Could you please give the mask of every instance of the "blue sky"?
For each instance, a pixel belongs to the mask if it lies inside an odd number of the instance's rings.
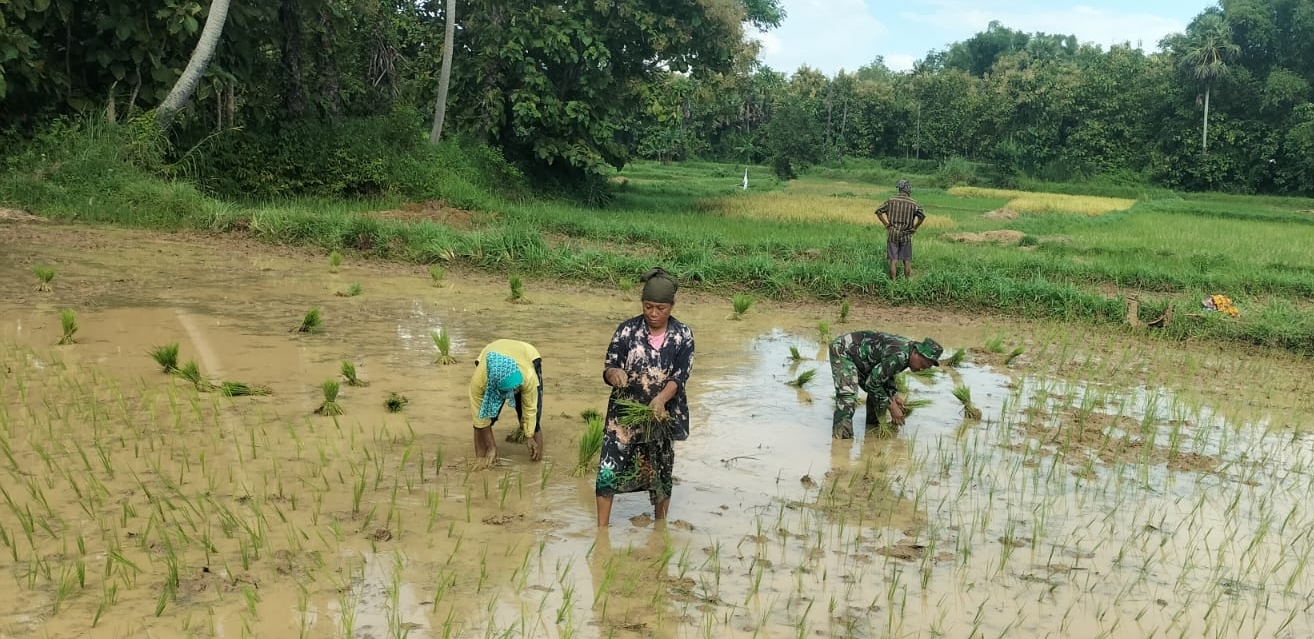
[[[952,42],[964,40],[984,30],[992,19],[1018,31],[1075,34],[1080,41],[1098,44],[1107,49],[1112,44],[1127,42],[1152,52],[1163,35],[1183,31],[1188,22],[1214,2],[1207,0],[1116,0],[1080,2],[1031,0],[907,0],[895,3],[889,0],[781,0],[789,15],[779,29],[756,36],[762,43],[761,61],[777,71],[792,73],[804,64],[832,75],[842,69],[852,71],[881,55],[890,69],[905,70],[932,49],[942,49]]]

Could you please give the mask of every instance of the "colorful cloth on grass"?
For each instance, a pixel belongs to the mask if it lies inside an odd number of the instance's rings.
[[[1206,311],[1214,311],[1221,312],[1231,317],[1239,317],[1239,311],[1229,297],[1222,295],[1213,295],[1203,300],[1203,305]]]
[[[858,331],[836,337],[829,345],[828,351],[836,393],[836,405],[833,417],[833,437],[852,438],[852,420],[856,410],[856,399],[859,389],[868,393],[868,409],[884,410],[896,393],[895,376],[909,367],[912,342],[905,337],[874,331]],[[868,414],[868,423],[875,423],[874,415]]]
[[[604,496],[647,490],[654,501],[670,496],[674,461],[673,442],[688,439],[690,421],[686,385],[692,370],[694,354],[693,331],[673,317],[669,318],[664,339],[654,346],[645,318],[640,315],[621,323],[616,329],[606,355],[603,369],[618,368],[627,372],[631,383],[625,388],[613,388],[610,395],[595,494]],[[669,416],[663,436],[653,441],[639,441],[642,435],[620,425],[621,410],[618,401],[625,400],[648,404],[673,380],[679,388],[665,406]]]

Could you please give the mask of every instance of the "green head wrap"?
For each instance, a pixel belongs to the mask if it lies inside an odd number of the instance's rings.
[[[678,285],[666,270],[660,267],[655,267],[644,274],[640,279],[644,284],[642,295],[642,300],[662,304],[674,304]]]

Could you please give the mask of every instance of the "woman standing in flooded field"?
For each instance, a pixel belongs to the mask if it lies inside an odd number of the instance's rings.
[[[671,315],[678,285],[664,269],[654,268],[643,275],[642,313],[621,323],[616,329],[606,354],[603,376],[611,391],[595,489],[599,527],[608,527],[615,494],[647,491],[654,508],[654,518],[660,522],[666,519],[673,485],[674,441],[686,440],[689,433],[689,418],[686,385],[692,369],[694,344],[692,330]],[[647,405],[664,428],[643,431],[621,425],[622,399]]]

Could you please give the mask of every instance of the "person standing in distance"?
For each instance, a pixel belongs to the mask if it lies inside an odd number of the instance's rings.
[[[897,184],[897,196],[887,199],[874,213],[887,232],[887,259],[890,265],[890,279],[897,279],[899,261],[903,263],[904,278],[911,278],[912,244],[912,237],[925,219],[925,213],[919,204],[911,198],[911,183],[906,179],[900,179]]]

